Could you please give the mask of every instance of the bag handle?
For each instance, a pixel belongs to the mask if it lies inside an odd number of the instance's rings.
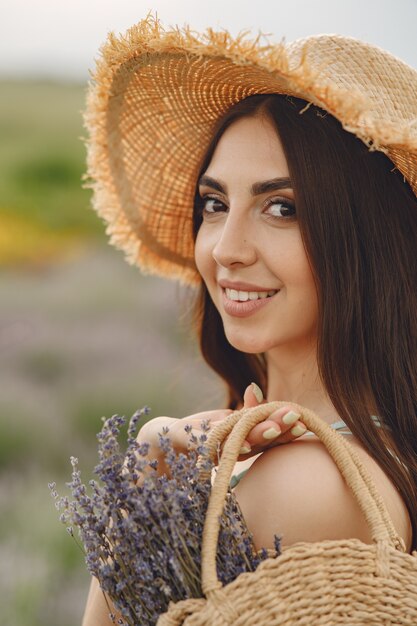
[[[374,542],[384,542],[401,551],[406,552],[406,547],[403,540],[396,531],[385,504],[370,475],[353,448],[345,439],[312,411],[300,405],[281,401],[267,403],[251,408],[246,408],[232,413],[209,433],[207,442],[210,458],[215,462],[220,444],[226,439],[210,495],[203,532],[202,547],[202,590],[206,597],[223,586],[217,577],[216,560],[220,521],[232,473],[244,440],[254,426],[267,418],[276,410],[289,405],[301,414],[300,420],[320,439],[335,462],[347,484],[351,489],[367,521]],[[200,455],[197,462],[202,477],[206,479],[210,478],[210,470],[202,468],[203,459]]]

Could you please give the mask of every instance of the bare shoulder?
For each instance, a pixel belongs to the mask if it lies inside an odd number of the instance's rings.
[[[258,457],[234,490],[237,499],[249,528],[253,534],[256,547],[273,547],[273,533],[281,534],[283,547],[302,541],[313,542],[329,539],[357,538],[366,543],[372,543],[369,528],[356,500],[324,445],[317,438],[301,439],[294,442],[269,449]],[[385,501],[394,523],[409,551],[411,543],[411,526],[407,510],[397,490],[376,462],[352,437],[349,441],[355,448],[374,480],[378,489]]]

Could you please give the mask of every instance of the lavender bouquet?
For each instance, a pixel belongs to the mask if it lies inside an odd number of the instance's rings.
[[[117,623],[132,626],[156,624],[158,617],[168,609],[169,602],[203,597],[200,574],[202,534],[211,486],[210,478],[203,480],[195,462],[199,456],[203,459],[202,468],[208,470],[209,477],[214,466],[205,444],[210,427],[207,419],[201,422],[202,435],[198,437],[191,433],[191,426],[184,426],[189,436],[188,455],[175,452],[168,435],[169,428],[164,427],[159,435],[159,443],[171,476],[157,474],[158,461],[146,458],[149,448],[149,443],[138,443],[136,439],[138,420],[150,410],[146,408],[135,413],[128,423],[126,451],[122,451],[119,442],[120,430],[126,421],[124,417],[115,415],[105,421],[98,438],[99,463],[93,471],[100,481],[91,480],[88,487],[82,483],[77,459],[72,457],[72,480],[68,484],[74,500],[57,495],[55,482],[49,485],[62,521],[73,539],[77,528],[89,572],[98,579],[101,588],[110,598],[121,617]],[[271,556],[265,549],[255,551],[252,534],[248,530],[233,492],[229,489],[221,521],[216,564],[219,579],[224,585],[232,581],[241,573],[254,571],[261,561]],[[280,538],[276,534],[274,540],[276,556],[281,553]],[[112,623],[116,623],[116,617],[108,608]]]

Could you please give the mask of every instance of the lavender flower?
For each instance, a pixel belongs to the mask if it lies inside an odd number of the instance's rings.
[[[71,457],[72,479],[68,484],[74,500],[58,496],[55,483],[49,485],[57,507],[61,512],[60,518],[75,540],[74,527],[78,531],[89,572],[97,578],[103,591],[111,598],[123,621],[116,622],[116,616],[109,614],[112,622],[131,626],[156,624],[159,616],[167,610],[169,603],[185,599],[203,597],[200,574],[202,534],[211,487],[211,478],[203,479],[196,464],[199,454],[203,459],[203,467],[210,478],[214,463],[208,456],[208,448],[204,446],[210,426],[206,419],[201,422],[202,435],[198,438],[191,433],[191,427],[185,426],[190,441],[188,454],[176,453],[168,436],[169,430],[166,426],[159,435],[159,443],[171,476],[157,474],[158,462],[147,458],[149,444],[136,442],[137,425],[141,415],[150,411],[146,408],[134,413],[128,424],[126,452],[121,451],[119,440],[120,430],[126,418],[115,415],[105,421],[98,438],[99,462],[93,471],[100,481],[90,480],[89,489],[82,483],[77,458]],[[254,571],[261,561],[269,556],[265,549],[257,552],[233,492],[229,489],[220,523],[217,559],[218,580],[227,585],[243,572]],[[281,553],[280,537],[274,535],[275,557]],[[141,474],[143,479],[139,487],[136,482]]]

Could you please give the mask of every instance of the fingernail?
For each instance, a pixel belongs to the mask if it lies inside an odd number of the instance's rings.
[[[252,390],[255,396],[258,403],[262,402],[263,398],[263,393],[259,386],[256,383],[252,382],[251,384]]]
[[[239,451],[239,454],[246,454],[250,452],[252,447],[245,445],[241,447]]]
[[[295,412],[291,410],[283,416],[282,420],[286,425],[290,425],[295,423],[301,416],[299,413]]]
[[[303,434],[307,431],[307,428],[305,426],[297,425],[292,428],[290,432],[291,432],[291,434],[295,436],[299,436]]]
[[[281,431],[276,429],[276,428],[271,427],[263,433],[263,438],[268,440],[271,439],[275,438],[281,434]]]

